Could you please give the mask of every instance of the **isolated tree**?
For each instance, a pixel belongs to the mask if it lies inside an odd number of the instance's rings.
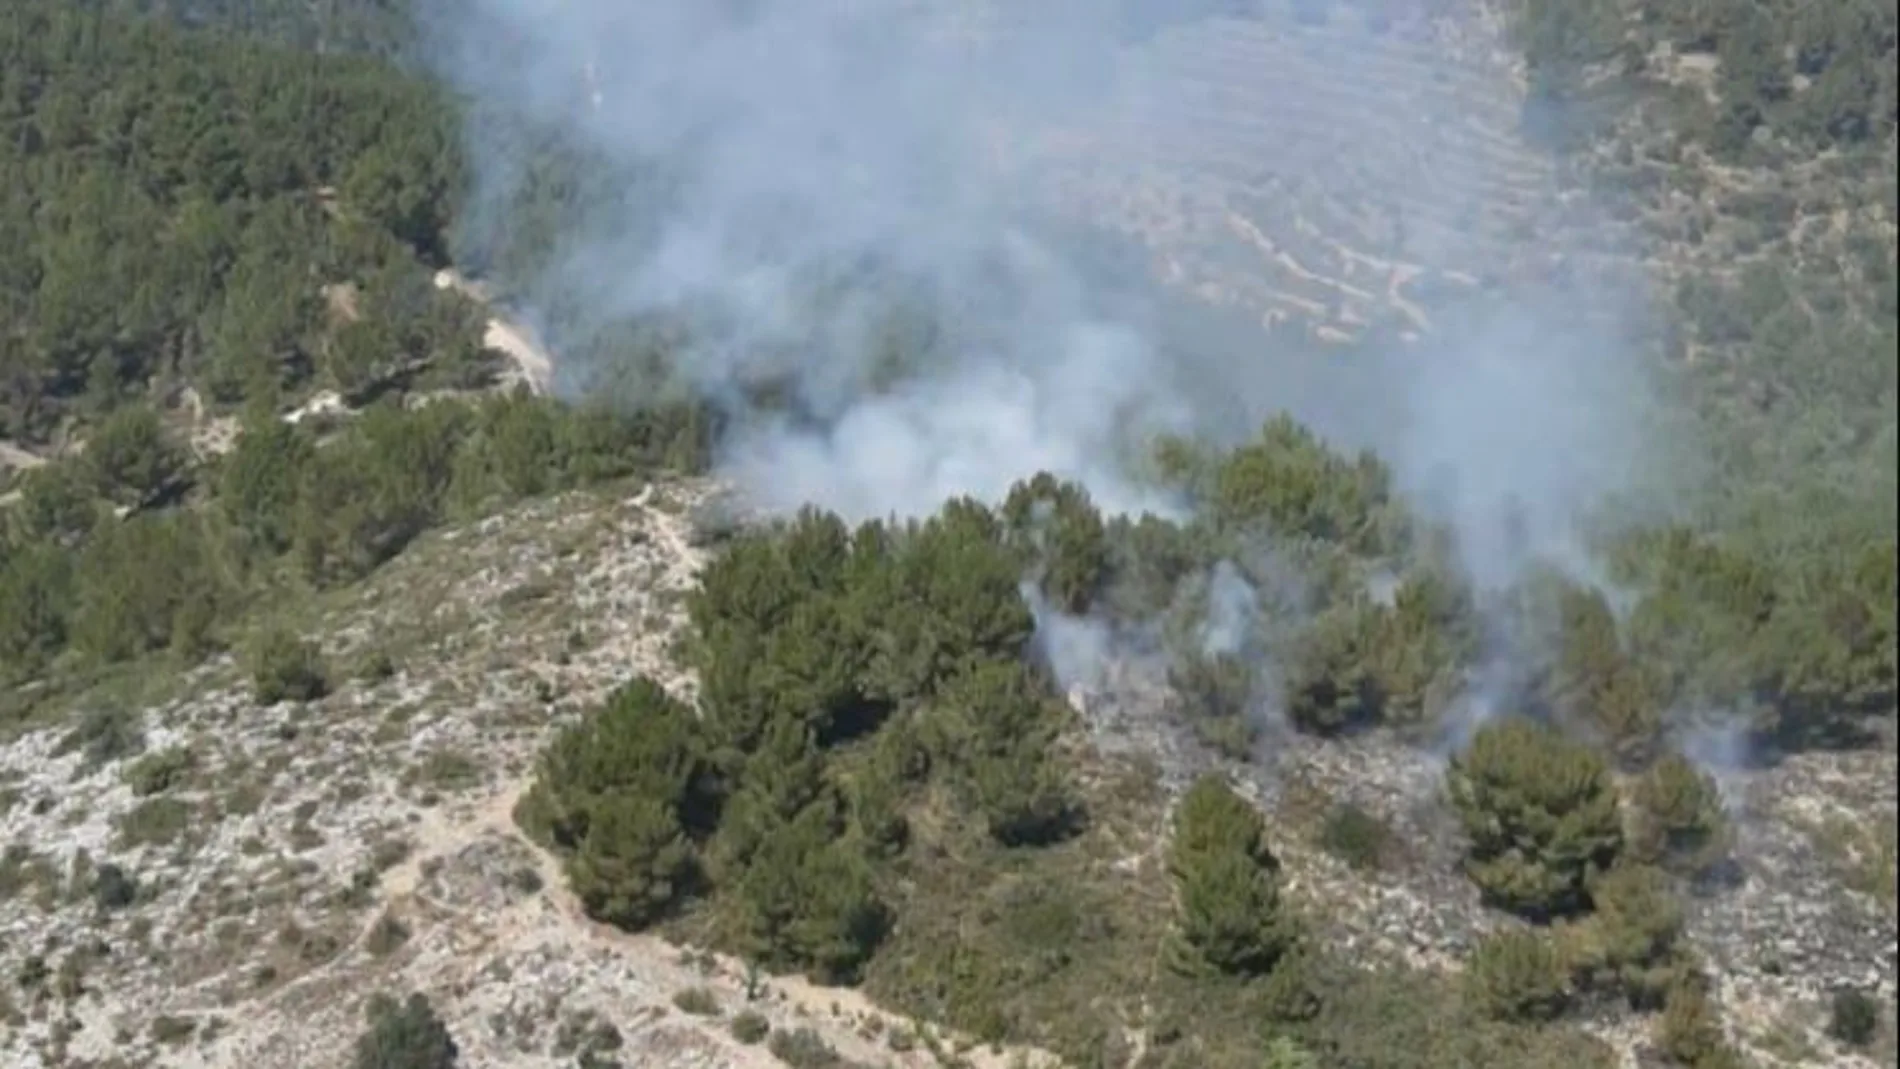
[[[1382,722],[1411,725],[1428,721],[1441,711],[1445,690],[1456,685],[1462,671],[1475,659],[1478,651],[1477,612],[1470,589],[1443,565],[1420,567],[1400,577],[1390,607],[1376,613],[1368,652],[1370,673],[1375,685]]]
[[[1566,959],[1579,982],[1594,989],[1622,995],[1637,1009],[1656,1009],[1684,966],[1676,947],[1683,923],[1682,909],[1674,900],[1669,879],[1659,870],[1647,865],[1620,863],[1593,883],[1591,889],[1594,911],[1587,919],[1569,927]]]
[[[1223,457],[1212,477],[1213,512],[1222,527],[1243,529],[1257,525],[1280,537],[1313,539],[1371,555],[1391,545],[1390,471],[1368,452],[1349,459],[1332,452],[1312,431],[1284,415],[1266,422],[1257,438]]]
[[[574,890],[592,916],[634,930],[650,925],[695,890],[699,876],[693,835],[709,831],[713,818],[705,791],[706,766],[696,716],[651,679],[637,676],[554,738],[540,756],[536,778],[515,815],[526,831],[561,854]]]
[[[798,718],[782,717],[770,722],[757,748],[742,757],[742,764],[721,768],[723,775],[737,778],[721,813],[712,856],[720,879],[734,878],[751,864],[754,856],[793,819],[819,805],[835,813],[833,787],[826,777],[825,755],[818,747],[813,730]]]
[[[872,626],[879,635],[866,674],[867,692],[891,703],[920,699],[957,672],[979,661],[1016,658],[1024,654],[1035,624],[1020,594],[1021,564],[1004,543],[1002,527],[988,507],[967,498],[951,501],[936,515],[897,536],[889,575],[874,590]]]
[[[1150,620],[1162,614],[1175,596],[1183,579],[1207,566],[1207,530],[1202,527],[1184,527],[1148,514],[1133,520],[1124,515],[1109,519],[1106,529],[1110,552],[1110,581],[1096,601],[1098,608],[1120,620]]]
[[[1197,780],[1181,798],[1174,820],[1168,861],[1177,889],[1177,929],[1182,946],[1176,961],[1190,971],[1208,969],[1228,975],[1255,976],[1269,972],[1293,944],[1293,927],[1281,904],[1278,862],[1266,845],[1264,821],[1256,809],[1236,794],[1221,777],[1209,774]]]
[[[1552,729],[1517,717],[1486,725],[1477,732],[1467,749],[1453,758],[1447,770],[1448,795],[1470,840],[1465,869],[1489,902],[1534,919],[1576,912],[1589,906],[1588,883],[1614,860],[1624,843],[1617,797],[1605,761],[1588,746],[1568,740]]]
[[[696,855],[680,824],[675,805],[666,800],[634,794],[612,794],[598,800],[591,808],[586,832],[564,862],[571,886],[589,916],[628,930],[639,931],[665,915],[692,891],[697,875]]]

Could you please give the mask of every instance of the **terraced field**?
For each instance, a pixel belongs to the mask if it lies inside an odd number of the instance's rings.
[[[1148,243],[1168,277],[1206,298],[1245,305],[1267,320],[1291,320],[1333,337],[1353,335],[1375,324],[1413,333],[1430,328],[1432,293],[1480,286],[1502,277],[1547,274],[1563,260],[1590,262],[1627,249],[1630,236],[1570,191],[1553,157],[1525,143],[1517,131],[1523,89],[1496,47],[1495,29],[1473,22],[1415,20],[1382,24],[1355,14],[1336,14],[1321,24],[1302,22],[1290,4],[1274,3],[1247,17],[1216,17],[1177,23],[1125,49],[1120,84],[1125,93],[1101,128],[1038,138],[1041,197]],[[1008,34],[1008,20],[995,18],[988,32]]]

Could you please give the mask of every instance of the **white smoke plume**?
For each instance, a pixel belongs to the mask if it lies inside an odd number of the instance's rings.
[[[1420,123],[1462,124],[1458,110],[1420,97],[1379,101],[1379,37],[1358,21],[1307,31],[1316,71],[1374,91],[1358,109],[1307,116],[1338,85],[1299,82],[1284,71],[1201,76],[1168,57],[1183,24],[1236,14],[1294,31],[1285,4],[1220,4],[1212,17],[1167,0],[1001,2],[894,0],[443,0],[425,21],[426,61],[473,104],[468,140],[490,235],[513,224],[499,210],[535,165],[483,116],[523,113],[604,159],[633,168],[664,160],[666,196],[650,203],[630,195],[562,230],[553,264],[517,299],[575,304],[598,324],[687,306],[703,316],[677,370],[692,388],[729,401],[765,376],[790,385],[799,415],[760,415],[735,401],[736,429],[724,444],[723,470],[766,506],[822,505],[852,518],[931,512],[952,493],[994,500],[1038,469],[1082,482],[1108,512],[1168,508],[1123,463],[1132,442],[1160,430],[1232,440],[1284,410],[1343,447],[1378,451],[1415,508],[1454,529],[1465,566],[1482,587],[1506,584],[1532,559],[1556,560],[1591,575],[1578,521],[1607,495],[1630,490],[1643,466],[1660,471],[1641,408],[1648,394],[1622,327],[1633,307],[1581,280],[1489,301],[1440,318],[1424,342],[1353,353],[1349,363],[1281,353],[1268,335],[1248,328],[1184,346],[1156,329],[1162,299],[1139,287],[1108,288],[1096,246],[1056,236],[1096,212],[1086,190],[1153,183],[1162,201],[1240,151],[1254,169],[1423,197],[1420,172],[1392,160],[1391,108]],[[808,285],[842,264],[871,264],[907,280],[948,334],[942,358],[890,384],[881,380],[877,310],[848,300],[815,312]],[[1483,182],[1443,182],[1430,209],[1452,219],[1485,209]],[[1289,133],[1235,147],[1232,111],[1285,120]],[[1437,229],[1406,252],[1421,267],[1456,258],[1457,227]],[[1106,637],[1074,629],[1044,639],[1077,665]],[[1225,594],[1215,597],[1210,645],[1255,609]],[[1438,159],[1436,172],[1482,178],[1484,159]],[[1445,75],[1508,85],[1446,56]],[[1232,569],[1214,578],[1217,589],[1246,592]],[[1161,27],[1160,44],[1124,30]],[[1241,32],[1225,21],[1209,39]]]

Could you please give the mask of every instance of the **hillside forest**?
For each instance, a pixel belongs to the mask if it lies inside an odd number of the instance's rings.
[[[1673,522],[1608,533],[1597,548],[1624,600],[1553,568],[1506,590],[1477,589],[1459,569],[1454,538],[1406,508],[1381,457],[1343,452],[1285,416],[1232,449],[1175,439],[1153,443],[1151,478],[1194,504],[1186,521],[1104,513],[1082,486],[1029,472],[1005,501],[950,500],[933,516],[852,526],[819,510],[726,533],[689,604],[693,702],[637,677],[553,734],[517,820],[561,861],[594,918],[735,950],[765,969],[802,970],[985,1041],[1033,1043],[1087,1067],[1534,1067],[1614,1064],[1578,1022],[1608,1006],[1645,1015],[1664,1057],[1695,1069],[1746,1065],[1720,1028],[1709,972],[1681,935],[1682,901],[1722,882],[1731,831],[1713,779],[1677,745],[1689,731],[1735,731],[1755,758],[1889,744],[1895,715],[1894,204],[1885,200],[1857,202],[1883,229],[1844,229],[1821,261],[1798,243],[1766,242],[1740,275],[1683,269],[1671,332],[1716,355],[1680,375],[1684,399],[1730,449],[1715,490]],[[429,281],[465,248],[457,102],[401,62],[403,16],[383,3],[229,5],[7,0],[0,13],[0,446],[35,458],[0,484],[0,718],[23,726],[112,677],[239,655],[266,702],[320,694],[323,674],[273,617],[275,605],[357,583],[431,529],[553,491],[706,471],[717,445],[718,414],[691,399],[606,393],[590,405],[473,393],[496,377],[479,307]],[[1449,758],[1442,788],[1468,840],[1460,872],[1510,925],[1475,945],[1455,980],[1394,965],[1369,972],[1326,939],[1323,910],[1287,889],[1273,827],[1228,774],[1210,770],[1169,798],[1148,765],[1099,754],[1032,643],[1039,612],[1148,635],[1167,663],[1168,718],[1230,768],[1257,758],[1268,703],[1305,739],[1380,735],[1431,746],[1448,736],[1474,674],[1507,661],[1502,707]],[[1832,195],[1862,197],[1891,172],[1895,100],[1892,4],[1524,2],[1517,24],[1542,96],[1595,119],[1563,150],[1584,154],[1629,125],[1665,123],[1677,149],[1773,172],[1781,152],[1833,160]],[[510,246],[481,252],[497,277],[520,274],[606,180],[551,143]],[[1722,56],[1720,107],[1662,118],[1641,62],[1660,45]],[[1257,622],[1234,644],[1205,640],[1213,599],[1231,581],[1260,598]],[[636,322],[621,336],[588,339],[596,358],[664,362],[668,331]],[[1329,816],[1330,841],[1353,865],[1380,865],[1380,829],[1344,809]],[[184,397],[241,428],[228,452],[203,447],[181,415]],[[283,414],[320,389],[336,390],[357,415],[287,423]],[[1153,846],[1167,877],[1155,882],[1114,861]],[[1614,98],[1589,71],[1623,69]]]

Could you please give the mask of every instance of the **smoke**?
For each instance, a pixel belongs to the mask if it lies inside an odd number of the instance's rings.
[[[1347,290],[1398,289],[1400,272],[1522,277],[1484,221],[1512,212],[1516,228],[1540,236],[1578,206],[1523,207],[1545,185],[1499,186],[1527,158],[1459,144],[1474,102],[1509,99],[1504,81],[1430,46],[1394,64],[1395,37],[1353,17],[1302,27],[1276,2],[1241,21],[1190,15],[1170,0],[1124,0],[1111,8],[1069,0],[1018,4],[909,0],[444,0],[424,17],[425,60],[471,102],[468,141],[475,172],[475,248],[503,243],[517,223],[503,207],[531,189],[536,160],[493,117],[520,116],[616,167],[665,170],[649,196],[600,197],[550,236],[552,255],[513,295],[518,304],[564,309],[549,331],[554,347],[647,314],[688,319],[677,378],[735,416],[720,464],[757,501],[776,508],[815,503],[852,518],[927,513],[955,493],[993,500],[1038,469],[1083,483],[1107,512],[1165,511],[1172,504],[1131,474],[1128,452],[1159,430],[1230,441],[1284,410],[1346,449],[1371,448],[1389,463],[1408,502],[1455,533],[1462,564],[1482,588],[1506,586],[1536,560],[1597,580],[1580,524],[1597,505],[1661,470],[1628,326],[1637,307],[1619,287],[1578,274],[1540,286],[1510,285],[1434,312],[1426,340],[1362,347],[1342,358],[1290,351],[1258,329],[1257,275],[1288,258],[1300,188],[1406,205],[1387,251],[1360,255]],[[1161,330],[1178,297],[1127,278],[1102,245],[1071,239],[1077,223],[1118,229],[1184,282],[1245,311],[1246,327],[1184,339]],[[828,283],[871,274],[888,279],[929,320],[929,358],[891,374],[886,301]],[[1236,568],[1211,575],[1206,648],[1235,649],[1258,613],[1258,596]],[[1043,643],[1073,681],[1118,638],[1042,609]],[[1239,225],[1243,201],[1289,213],[1286,228]],[[1268,174],[1282,194],[1240,196],[1231,174]],[[1294,42],[1281,60],[1259,62],[1244,51],[1277,34]],[[762,384],[791,404],[755,405]],[[1381,96],[1382,79],[1415,78]]]
[[[1209,580],[1206,611],[1201,624],[1201,651],[1208,656],[1236,656],[1245,652],[1250,637],[1257,633],[1258,596],[1254,588],[1229,561],[1217,562]]]

